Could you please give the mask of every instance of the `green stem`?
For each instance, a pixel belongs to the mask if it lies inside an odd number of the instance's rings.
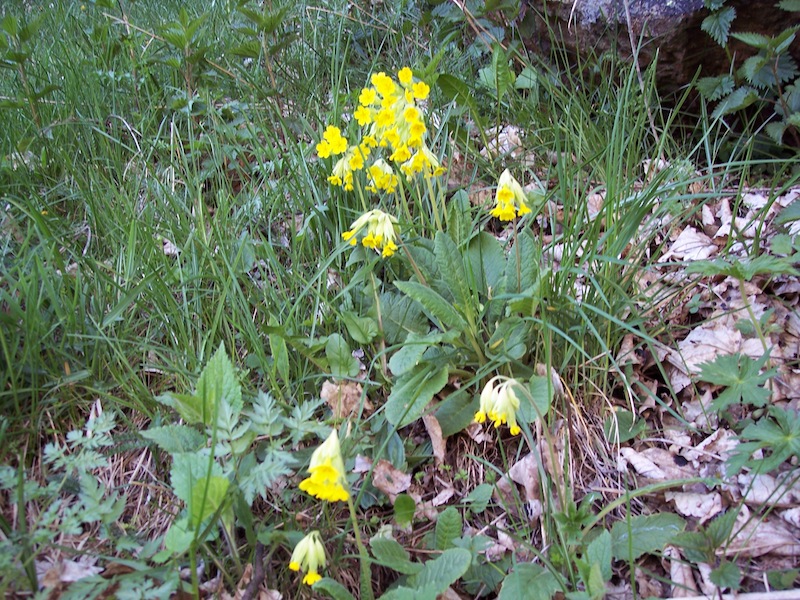
[[[360,560],[360,578],[361,600],[374,600],[371,578],[370,562],[371,560],[362,540],[357,516],[352,496],[349,496],[347,501],[352,523],[355,540],[358,548]]]
[[[425,177],[429,195],[431,199],[431,206],[435,221],[436,225],[438,231],[443,231],[442,220],[441,216],[439,212],[439,207],[436,194],[434,191],[431,179],[431,177]]]
[[[755,329],[757,336],[761,342],[765,353],[769,351],[765,336],[761,328],[761,324],[757,319],[747,298],[745,284],[742,279],[737,279],[739,285],[739,289],[742,300]]]

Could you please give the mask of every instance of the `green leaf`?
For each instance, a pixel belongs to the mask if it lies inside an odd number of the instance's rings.
[[[416,508],[416,504],[412,497],[407,494],[401,494],[396,497],[394,504],[394,516],[395,520],[400,527],[407,527],[411,525]]]
[[[720,258],[713,261],[695,261],[686,266],[686,271],[691,274],[696,273],[708,276],[723,275],[742,280],[749,281],[758,275],[796,275],[800,272],[792,265],[791,261],[784,258],[771,256],[767,254],[763,254],[747,260]]]
[[[430,288],[419,283],[411,281],[398,281],[394,284],[399,290],[421,304],[433,317],[441,322],[443,330],[452,329],[462,332],[467,330],[468,324],[458,311],[439,294]]]
[[[627,521],[619,521],[613,524],[611,531],[613,555],[616,560],[635,560],[644,554],[661,550],[676,534],[684,529],[685,523],[683,519],[677,515],[670,513],[658,513],[651,515],[636,516]]]
[[[547,415],[552,404],[554,390],[552,385],[545,376],[533,376],[530,380],[526,391],[521,389],[516,392],[520,402],[520,407],[518,413],[518,421],[526,423],[533,423],[538,419]]]
[[[474,95],[469,86],[454,75],[444,73],[439,75],[436,83],[443,95],[460,106],[468,108],[472,117],[476,122],[479,128],[485,129],[481,116],[481,112],[478,106]]]
[[[381,565],[403,574],[412,575],[419,573],[423,568],[421,564],[412,562],[408,552],[394,539],[378,536],[374,536],[370,541],[370,545],[374,558],[374,562]]]
[[[785,224],[793,221],[800,220],[800,199],[797,199],[783,209],[782,209],[775,219],[776,223],[781,224]]]
[[[213,515],[222,505],[225,499],[230,482],[226,477],[220,476],[210,476],[202,478],[195,483],[192,489],[191,500],[188,505],[189,519],[189,525],[193,528],[199,528],[202,523],[209,517]]]
[[[608,531],[604,530],[587,546],[584,556],[589,565],[598,565],[602,576],[602,582],[610,581],[612,574],[612,539],[611,535]]]
[[[289,467],[291,455],[281,450],[270,448],[259,462],[254,453],[249,453],[243,458],[238,471],[239,476],[238,485],[248,506],[252,506],[256,496],[261,496],[264,500],[268,500],[270,490],[274,483],[282,477],[289,476],[293,472]]]
[[[737,354],[730,355],[718,355],[713,361],[700,364],[699,379],[713,384],[728,387],[712,403],[710,407],[713,411],[723,410],[732,404],[741,403],[750,404],[756,406],[764,406],[768,401],[771,395],[771,391],[761,386],[778,372],[773,368],[760,374],[769,357],[767,352],[757,361],[745,355]]]
[[[416,589],[432,589],[436,595],[444,593],[450,585],[454,583],[465,574],[472,560],[472,555],[468,550],[461,548],[448,548],[440,556],[433,560],[426,562],[423,568],[413,579]]]
[[[164,538],[165,549],[169,551],[172,555],[183,555],[188,551],[195,538],[196,530],[189,528],[188,520],[187,516],[174,520]]]
[[[329,335],[325,347],[326,357],[328,361],[332,377],[339,379],[349,377],[355,377],[359,372],[359,365],[358,360],[353,357],[350,347],[340,334],[336,333]]]
[[[752,88],[743,86],[738,88],[722,100],[716,107],[712,114],[712,118],[716,119],[743,109],[757,101],[759,97],[757,92]]]
[[[454,295],[456,303],[464,310],[471,301],[471,295],[467,285],[466,274],[462,257],[455,243],[447,233],[439,231],[435,234],[434,245],[434,251],[439,272],[444,282]]]
[[[385,292],[379,296],[384,335],[387,344],[391,345],[401,343],[410,331],[420,334],[426,334],[429,329],[429,321],[425,316],[419,303],[407,296],[390,292]]]
[[[461,431],[467,427],[473,422],[474,414],[478,410],[479,400],[478,396],[468,392],[466,386],[448,395],[439,405],[436,411],[435,415],[441,427],[443,437],[447,438]]]
[[[486,355],[500,364],[521,359],[527,351],[526,343],[529,337],[530,329],[527,322],[518,316],[511,316],[501,321],[488,341],[486,348]]]
[[[173,492],[178,498],[188,505],[192,502],[195,485],[208,477],[222,477],[223,473],[220,465],[214,461],[210,461],[207,453],[191,452],[173,454],[173,462],[170,473],[170,481]]]
[[[404,427],[421,417],[433,397],[437,393],[446,385],[448,377],[448,368],[424,363],[421,367],[398,378],[394,385],[385,405],[385,415],[387,420],[398,428]]]
[[[154,442],[164,451],[171,454],[175,454],[185,452],[192,452],[204,446],[206,441],[206,436],[199,432],[194,428],[182,425],[170,425],[161,427],[154,427],[140,432],[141,437]]]
[[[520,563],[515,565],[513,571],[506,576],[498,596],[498,600],[549,600],[558,592],[562,590],[556,575],[539,565],[531,563]]]
[[[491,500],[493,493],[493,485],[486,483],[482,483],[473,489],[462,501],[468,506],[471,513],[476,515],[481,513],[487,508],[488,504]]]
[[[314,584],[313,589],[315,593],[327,594],[327,596],[336,600],[355,600],[354,596],[340,583],[333,579],[325,577]]]
[[[449,206],[447,217],[447,236],[448,234],[459,248],[467,243],[474,230],[471,219],[470,208],[471,208],[469,196],[465,190],[458,190],[448,201]]]
[[[211,425],[222,404],[224,404],[227,410],[237,420],[243,406],[241,386],[236,377],[233,365],[228,357],[223,345],[221,343],[218,350],[207,363],[200,376],[197,383],[196,396],[201,399],[203,408],[201,416],[204,424]]]
[[[726,46],[728,39],[731,25],[737,13],[733,7],[725,7],[718,11],[711,14],[704,19],[701,24],[701,29],[708,34],[721,46]]]
[[[426,351],[430,344],[438,343],[442,338],[442,334],[435,334],[421,335],[410,331],[402,347],[393,354],[389,361],[389,367],[393,375],[398,376],[402,375],[410,371],[419,364],[425,351]]]
[[[735,452],[726,465],[728,472],[735,475],[746,463],[755,471],[764,473],[775,470],[785,461],[795,456],[800,456],[800,415],[794,411],[774,406],[769,408],[769,418],[762,418],[758,422],[749,424],[742,432],[740,437],[744,440],[751,440],[746,443],[740,444],[736,447]],[[759,459],[750,459],[751,455],[758,450],[767,450],[764,457]]]
[[[735,86],[735,79],[730,75],[724,75],[713,77],[703,77],[698,80],[696,85],[697,89],[704,98],[709,101],[716,101],[732,92]]]
[[[518,237],[519,251],[513,247],[509,254],[505,273],[507,280],[507,291],[511,293],[517,293],[536,286],[539,274],[540,254],[538,247],[532,235],[528,230],[524,230]]]
[[[526,65],[519,74],[516,79],[515,84],[516,89],[525,90],[538,90],[539,84],[539,75],[537,71],[530,66]]]
[[[435,548],[438,550],[445,550],[453,547],[453,540],[461,537],[463,526],[461,515],[455,507],[450,506],[439,514],[436,524],[435,533]]]
[[[365,345],[371,343],[374,338],[378,335],[378,324],[374,318],[367,316],[360,316],[352,311],[342,311],[341,316],[349,335],[356,343]]]
[[[800,0],[779,0],[778,7],[783,10],[790,12],[800,12]]]
[[[731,34],[731,37],[740,41],[749,46],[762,50],[769,50],[771,38],[762,34],[749,32],[738,32]]]
[[[617,410],[614,415],[606,418],[603,424],[603,428],[606,439],[615,444],[620,443],[624,443],[634,439],[642,432],[646,429],[646,421],[637,417],[633,412],[626,410]]]
[[[475,284],[474,289],[480,290],[483,296],[487,297],[496,294],[505,269],[506,259],[502,247],[496,237],[486,232],[481,232],[470,242],[467,253],[467,258]]]
[[[736,564],[724,559],[717,568],[713,569],[709,575],[710,581],[721,588],[730,588],[735,591],[739,589],[742,575],[740,569]]]
[[[289,361],[288,350],[285,338],[281,335],[276,333],[272,333],[268,335],[269,348],[273,359],[273,367],[277,373],[285,383],[289,383]],[[270,317],[270,325],[277,326],[277,319],[273,316]]]

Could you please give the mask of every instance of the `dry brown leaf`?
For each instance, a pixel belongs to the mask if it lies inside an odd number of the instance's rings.
[[[672,258],[681,259],[687,261],[705,260],[717,253],[718,247],[708,236],[701,232],[690,226],[685,228],[675,240],[672,245],[658,260],[658,262],[666,262]]]
[[[430,438],[436,467],[443,465],[446,449],[446,440],[443,439],[441,427],[436,417],[429,414],[423,415],[423,422]]]
[[[741,506],[734,529],[735,535],[725,549],[726,554],[747,557],[756,557],[768,554],[772,554],[780,556],[800,556],[800,541],[783,522],[777,519],[768,518],[764,520],[757,518],[752,518],[746,504]]]
[[[377,462],[373,471],[373,485],[388,496],[393,503],[397,495],[408,490],[412,480],[411,475],[397,469],[388,460],[382,459]]]
[[[362,386],[358,383],[351,381],[346,381],[336,382],[329,380],[323,383],[320,396],[327,404],[333,413],[334,418],[339,419],[346,418],[357,414],[361,406],[362,391]],[[364,413],[372,412],[373,408],[369,400],[364,398]]]
[[[433,506],[440,506],[445,504],[452,498],[455,493],[455,491],[451,484],[446,487],[446,488],[441,491],[430,501]]]
[[[709,493],[705,494],[682,492],[667,492],[665,495],[666,500],[674,502],[677,512],[684,516],[693,517],[698,519],[699,524],[702,524],[721,512],[723,508],[722,497],[717,493]]]
[[[44,576],[40,578],[40,584],[46,588],[54,588],[63,583],[72,583],[88,577],[96,575],[102,572],[103,568],[95,565],[96,559],[87,556],[85,561],[75,561],[68,559],[61,559],[54,563],[49,565],[45,562],[37,564],[37,571],[44,569]]]
[[[771,475],[765,474],[753,475],[744,473],[737,476],[737,480],[742,496],[747,503],[755,505],[767,505],[779,508],[790,508],[798,506],[800,502],[800,488],[797,484],[798,478],[796,473],[784,473],[781,483]],[[794,486],[790,487],[784,482],[795,482]]]
[[[664,550],[663,555],[669,562],[669,567],[670,579],[672,583],[671,590],[671,596],[674,598],[683,598],[697,596],[698,590],[691,566],[684,560],[678,548],[674,546],[667,546]]]

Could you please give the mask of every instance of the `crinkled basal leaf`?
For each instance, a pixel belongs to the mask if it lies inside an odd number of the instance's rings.
[[[153,427],[147,430],[141,431],[140,435],[144,438],[154,442],[162,450],[168,453],[173,454],[195,451],[204,445],[206,441],[206,436],[195,429],[184,425],[170,425],[161,427]]]
[[[550,600],[561,588],[555,575],[539,565],[531,563],[518,563],[514,568],[505,578],[497,600],[518,600],[523,598],[527,600]]]
[[[424,363],[420,368],[414,370],[398,378],[395,383],[385,405],[385,416],[388,421],[399,428],[403,427],[420,418],[433,397],[437,393],[446,385],[448,377],[448,368]]]
[[[468,327],[467,323],[458,311],[438,293],[432,289],[419,283],[411,281],[398,281],[394,284],[399,290],[422,305],[431,315],[435,319],[439,321],[444,330],[450,329],[454,329],[461,332],[466,331]]]
[[[500,322],[491,337],[486,347],[486,355],[500,364],[521,359],[527,351],[526,341],[529,337],[529,328],[528,323],[518,316],[510,316]]]
[[[421,335],[427,333],[430,327],[429,322],[425,316],[420,305],[408,296],[390,292],[380,294],[380,304],[384,335],[387,345],[400,344],[406,337],[409,332],[414,332]]]
[[[484,297],[496,295],[501,278],[505,269],[506,259],[502,247],[496,237],[486,232],[481,232],[470,242],[467,254],[467,258],[472,277],[475,282],[475,289],[479,290]]]
[[[336,378],[355,377],[359,372],[359,363],[352,355],[350,347],[340,334],[334,333],[328,337],[325,348],[326,356],[332,376]]]
[[[454,295],[456,304],[464,310],[468,304],[472,302],[472,296],[467,286],[466,275],[462,256],[452,238],[446,233],[440,231],[436,233],[434,244],[434,251],[440,276]]]
[[[390,538],[375,536],[370,541],[370,545],[375,562],[381,565],[403,574],[411,575],[416,574],[423,568],[421,564],[412,562],[409,553],[395,540]]]
[[[531,423],[535,422],[538,418],[544,417],[549,411],[551,405],[554,392],[552,384],[547,377],[541,376],[532,376],[527,387],[527,393],[523,390],[516,390],[516,394],[520,401],[520,407],[518,411],[518,417],[520,422]]]
[[[453,547],[453,540],[460,538],[462,534],[463,524],[461,516],[457,509],[451,506],[439,514],[436,524],[435,533],[435,546],[437,550],[444,550]]]
[[[478,395],[469,392],[467,387],[463,387],[450,394],[438,405],[435,415],[440,425],[443,437],[446,438],[468,427],[474,420],[474,414],[478,409],[479,403],[479,399]]]
[[[426,562],[422,570],[411,579],[417,589],[424,589],[431,588],[438,594],[442,594],[466,572],[470,565],[473,556],[468,550],[454,547],[444,551],[440,556],[433,560]]]
[[[670,513],[660,513],[633,517],[628,521],[619,521],[613,524],[611,531],[613,554],[617,560],[635,560],[644,554],[661,550],[676,534],[684,529],[685,521],[677,515]]]

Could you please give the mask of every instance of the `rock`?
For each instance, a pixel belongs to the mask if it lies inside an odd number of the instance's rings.
[[[673,91],[690,82],[702,65],[701,76],[718,75],[730,71],[730,62],[724,50],[701,29],[701,23],[709,13],[702,0],[628,0],[633,38],[640,44],[639,61],[643,68],[650,65],[658,53],[657,82],[661,91]],[[526,10],[523,23],[528,49],[546,54],[550,52],[551,38],[548,28],[561,32],[565,48],[571,52],[595,52],[599,54],[614,49],[627,60],[632,55],[624,0],[525,0]],[[797,14],[777,9],[775,0],[732,0],[725,4],[736,8],[737,16],[732,25],[732,31],[747,32],[775,35],[797,22]],[[736,65],[755,53],[753,49],[731,38],[730,48],[737,60]],[[790,52],[800,62],[800,44],[795,43]]]

